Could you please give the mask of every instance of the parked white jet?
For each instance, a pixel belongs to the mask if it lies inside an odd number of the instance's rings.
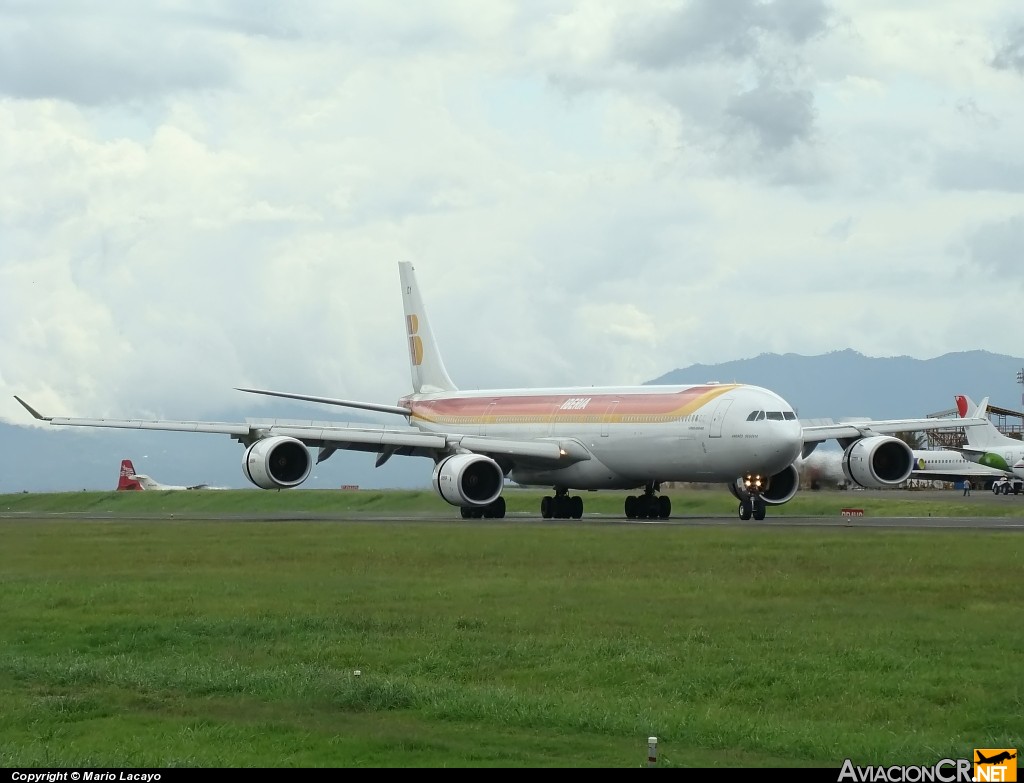
[[[984,424],[965,428],[966,443],[958,448],[968,459],[1012,475],[1016,463],[1024,459],[1024,441],[1005,436],[987,417],[988,396],[979,405],[975,405],[971,399],[964,395],[954,395],[960,417],[982,418]]]
[[[117,490],[121,491],[142,490],[154,490],[158,491],[173,490],[193,490],[216,489],[226,489],[226,487],[212,487],[206,484],[188,486],[168,485],[160,483],[145,474],[137,473],[130,459],[122,459]]]
[[[993,481],[1004,478],[1008,473],[968,459],[959,451],[946,449],[913,449],[913,465],[909,479],[932,480],[951,482],[958,482],[968,479],[976,486],[990,487]],[[843,453],[830,450],[812,453],[809,457],[800,461],[798,465],[801,475],[810,475],[830,483],[847,485],[851,483],[842,468]]]
[[[18,398],[30,414],[51,424],[184,431],[228,434],[246,446],[241,464],[247,480],[264,489],[296,488],[309,477],[313,463],[308,447],[319,447],[318,463],[340,448],[376,453],[378,466],[395,454],[429,457],[433,462],[432,487],[449,504],[460,507],[463,518],[505,516],[505,501],[501,494],[506,477],[519,484],[554,488],[539,504],[542,517],[581,518],[584,500],[570,490],[637,489],[642,493],[626,497],[624,511],[627,518],[668,518],[672,501],[660,493],[663,482],[724,482],[739,501],[740,519],[764,519],[767,505],[786,503],[800,487],[796,461],[824,440],[836,438],[844,448],[843,464],[851,479],[868,488],[900,485],[913,471],[912,449],[888,433],[949,427],[948,421],[931,418],[801,426],[790,404],[773,391],[754,385],[710,382],[701,385],[590,387],[459,391],[448,375],[429,324],[411,263],[399,262],[413,392],[389,405],[256,389],[242,391],[399,415],[409,421],[406,426],[272,424],[46,417]]]

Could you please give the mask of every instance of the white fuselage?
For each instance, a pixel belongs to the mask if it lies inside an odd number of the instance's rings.
[[[157,482],[147,475],[143,474],[135,474],[130,477],[139,482],[145,490],[185,490],[189,488],[184,486],[166,485]]]
[[[968,458],[959,452],[948,450],[914,450],[914,473],[928,472],[937,474],[946,473],[967,477],[990,478],[1004,475],[1003,471],[990,467]]]
[[[951,481],[965,478],[990,479],[1006,475],[1001,471],[989,467],[967,458],[958,451],[915,449],[913,453],[913,465],[910,478],[930,479]],[[801,462],[801,470],[819,471],[824,479],[840,482],[849,481],[842,468],[843,452],[815,452]]]
[[[467,391],[412,395],[399,402],[412,411],[410,421],[422,430],[520,440],[541,439],[575,442],[583,446],[592,457],[553,471],[546,465],[533,468],[520,462],[509,475],[516,483],[584,489],[631,488],[649,481],[729,482],[750,473],[769,477],[793,464],[802,448],[801,427],[790,405],[773,392],[760,387],[737,384],[706,384],[702,385]]]

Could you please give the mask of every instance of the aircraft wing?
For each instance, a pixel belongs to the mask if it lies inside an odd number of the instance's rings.
[[[979,426],[989,423],[987,418],[930,418],[856,421],[836,423],[803,425],[802,431],[804,444],[817,443],[831,439],[839,440],[866,437],[874,435],[891,435],[903,432],[914,432],[941,429],[949,429],[973,426]]]
[[[487,455],[499,462],[562,467],[590,458],[590,452],[575,439],[509,439],[453,433],[431,433],[412,426],[372,425],[343,422],[299,422],[274,420],[239,423],[198,421],[77,418],[44,416],[18,397],[14,397],[37,419],[59,426],[82,426],[225,434],[247,446],[260,439],[272,436],[285,436],[295,438],[307,446],[320,448],[319,463],[339,449],[379,453],[378,466],[393,454],[433,457],[461,451],[467,451]]]

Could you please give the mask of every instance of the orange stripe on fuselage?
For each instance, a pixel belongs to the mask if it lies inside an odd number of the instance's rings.
[[[471,424],[490,423],[611,422],[633,421],[638,422],[670,421],[690,415],[720,395],[737,388],[737,384],[698,386],[672,393],[627,393],[569,394],[460,397],[408,402],[413,418],[436,424]]]

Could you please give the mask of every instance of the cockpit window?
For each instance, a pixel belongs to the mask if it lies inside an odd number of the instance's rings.
[[[767,411],[760,410],[751,412],[747,417],[746,421],[755,421],[772,420],[776,421],[789,420],[796,420],[797,418],[794,412],[790,411]]]

